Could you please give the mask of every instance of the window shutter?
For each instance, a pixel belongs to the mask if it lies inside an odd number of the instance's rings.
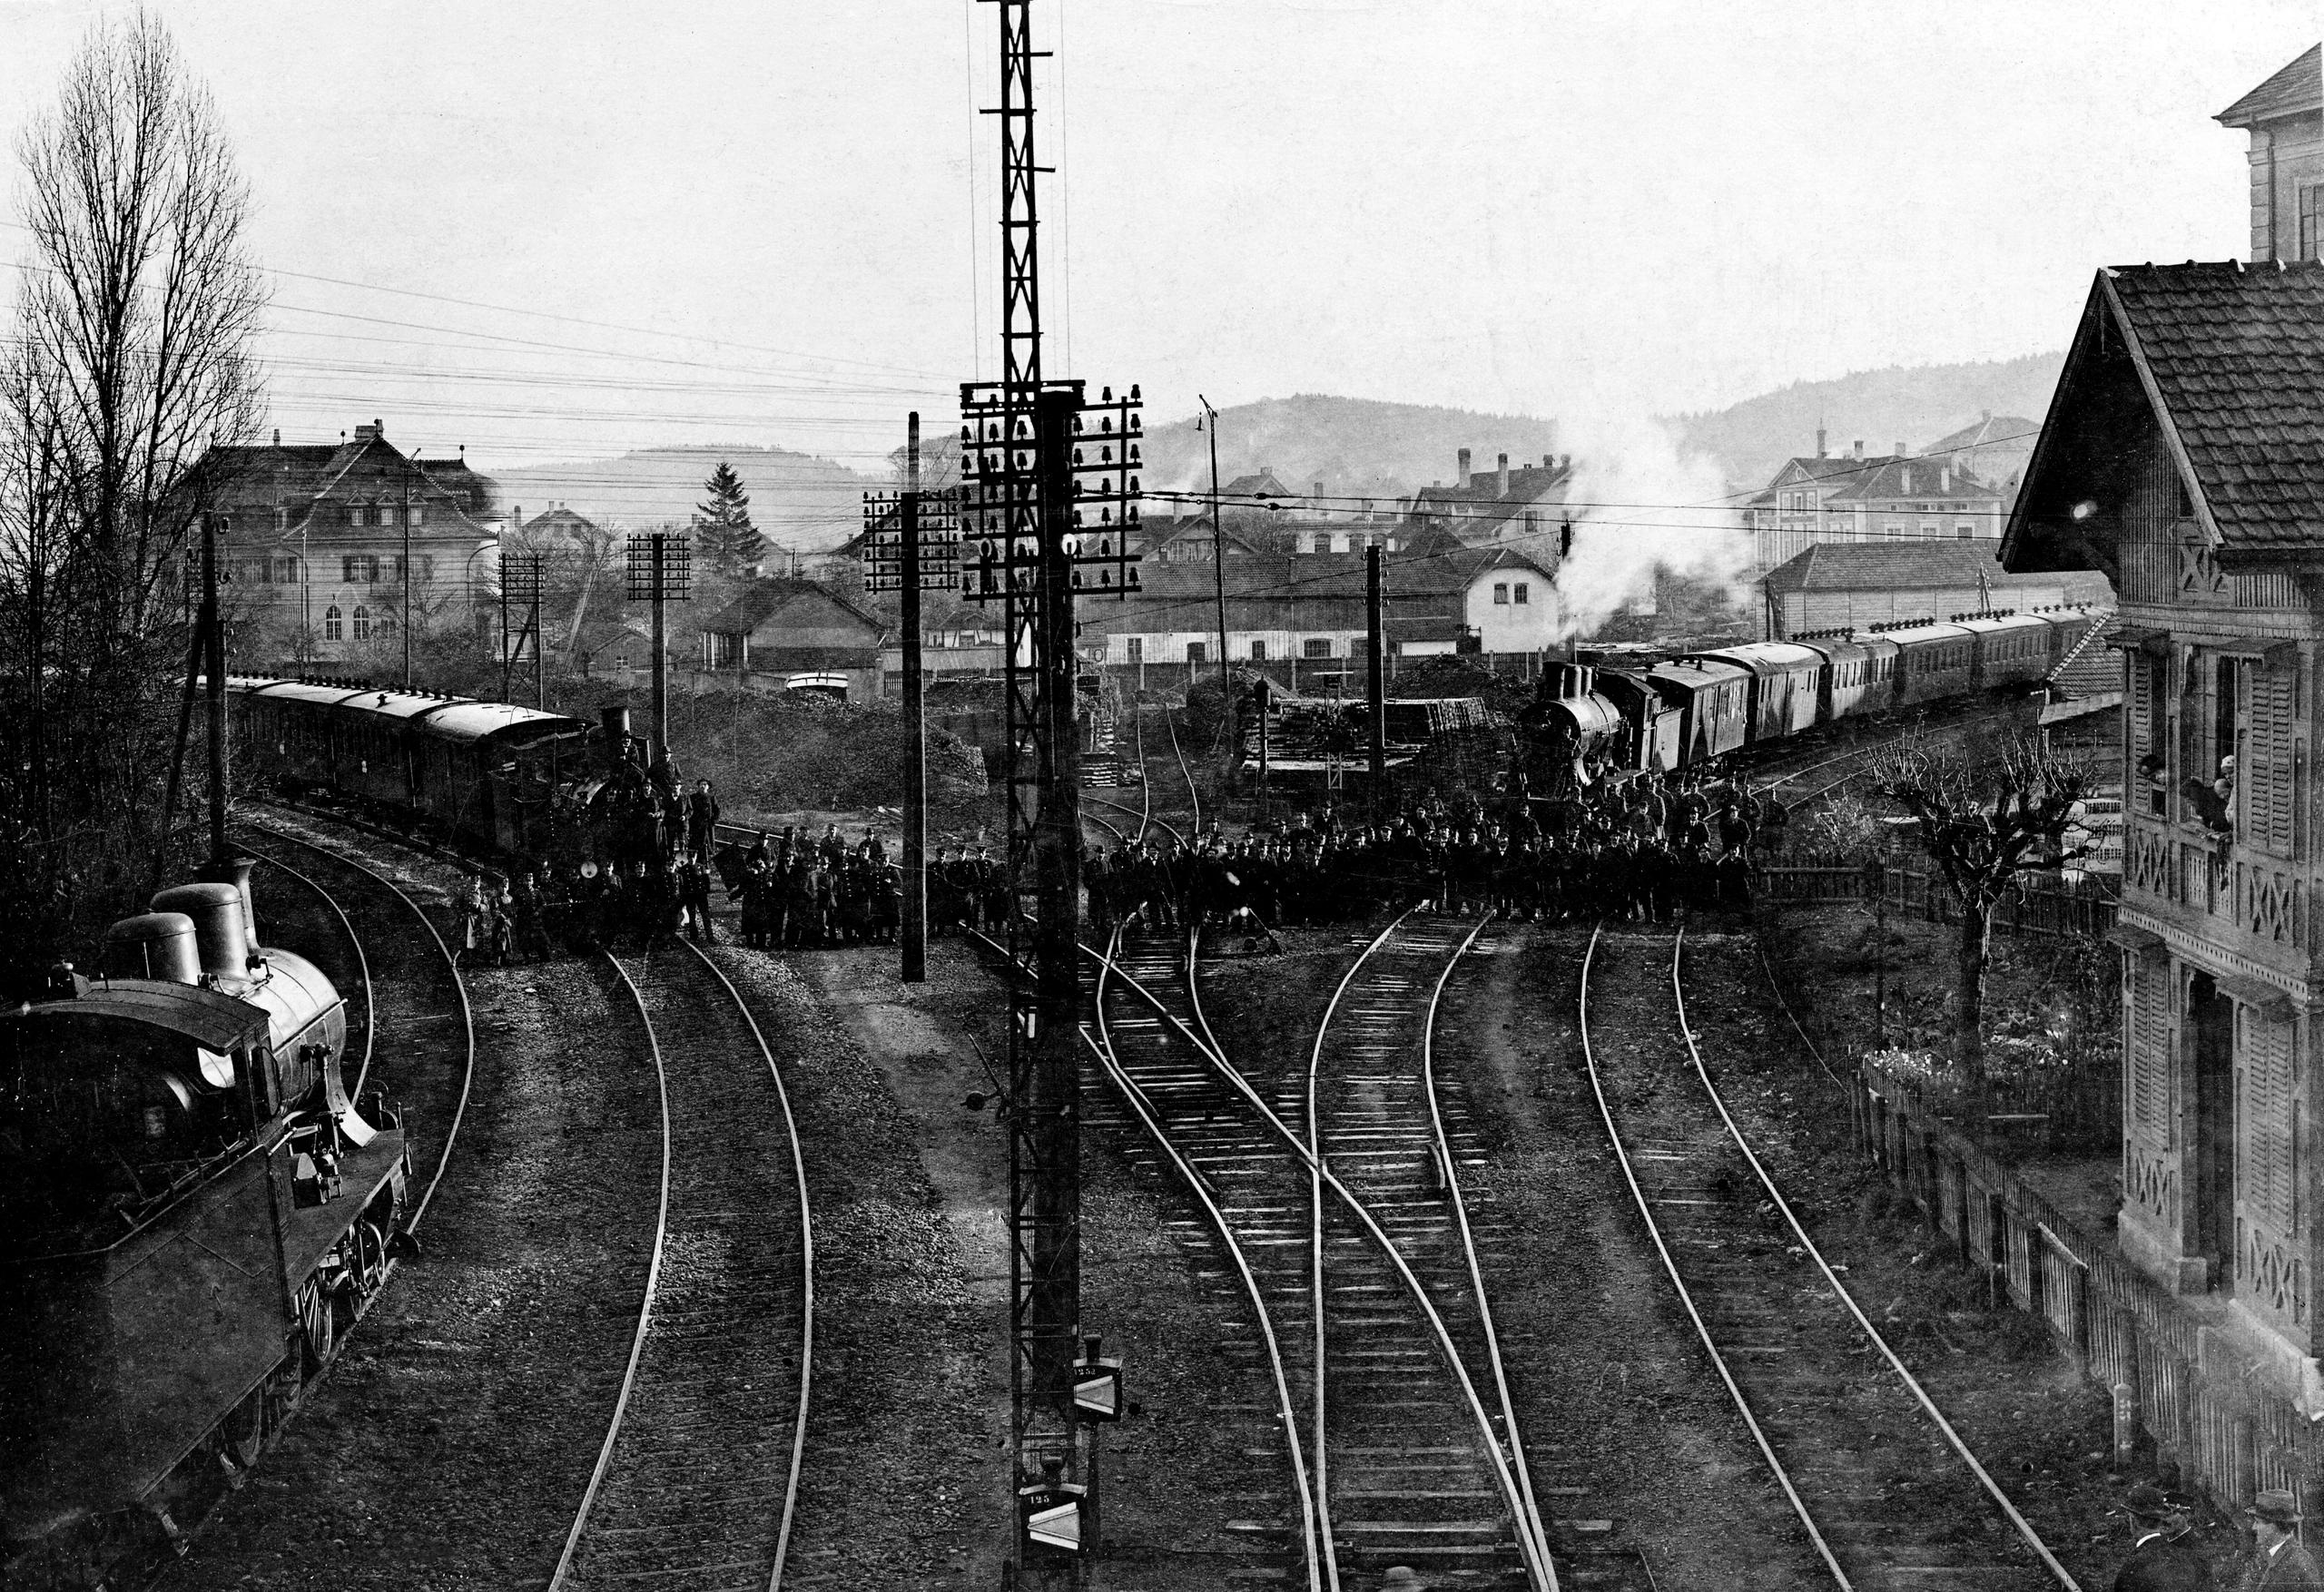
[[[2246,783],[2246,813],[2250,842],[2273,854],[2289,857],[2292,849],[2292,725],[2290,681],[2285,670],[2265,669],[2250,672],[2250,771],[2238,770],[2239,782]]]
[[[2164,1149],[2171,1146],[2171,1125],[2168,1120],[2169,1048],[2168,964],[2135,956],[2131,958],[2134,1036],[2132,1050],[2132,1103],[2136,1123],[2151,1130],[2154,1141]]]
[[[2280,1236],[2290,1232],[2292,1184],[2292,1095],[2290,1084],[2290,1032],[2288,1025],[2268,1019],[2256,1011],[2245,1007],[2240,1012],[2247,1048],[2244,1061],[2246,1156],[2245,1195],[2250,1213]]]
[[[2141,754],[2156,746],[2151,717],[2149,696],[2149,673],[2154,663],[2142,654],[2126,650],[2124,654],[2127,675],[2125,696],[2131,716],[2132,744]]]

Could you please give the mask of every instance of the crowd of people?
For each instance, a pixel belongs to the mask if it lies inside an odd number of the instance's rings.
[[[1083,867],[1091,919],[1102,933],[1119,922],[1157,929],[1252,919],[1269,926],[1304,926],[1354,919],[1411,906],[1448,913],[1492,911],[1528,921],[1585,919],[1667,922],[1686,909],[1748,906],[1755,861],[1780,843],[1788,815],[1778,802],[1739,785],[1673,775],[1582,787],[1555,801],[1533,798],[1521,787],[1498,798],[1430,798],[1384,820],[1349,821],[1328,804],[1275,830],[1231,840],[1213,831],[1196,840],[1129,844],[1090,855]]]
[[[1239,838],[1209,832],[1084,850],[1082,868],[1088,920],[1099,935],[1120,924],[1167,931],[1213,922],[1255,929],[1344,922],[1410,907],[1453,914],[1491,910],[1519,919],[1668,922],[1687,910],[1748,906],[1756,862],[1780,844],[1788,816],[1780,803],[1739,783],[1675,774],[1581,785],[1557,798],[1535,798],[1521,784],[1492,796],[1427,797],[1388,817],[1354,818],[1327,804]],[[796,949],[894,943],[900,929],[902,876],[881,834],[868,828],[851,842],[833,823],[819,837],[796,828],[758,832],[748,845],[716,843],[717,804],[706,781],[682,799],[622,801],[609,860],[473,882],[464,938],[469,955],[504,960],[604,948],[647,948],[682,934],[710,942],[714,888],[740,907],[740,940],[755,948]],[[926,870],[931,932],[1003,929],[1011,908],[1005,862],[988,846],[940,846]]]

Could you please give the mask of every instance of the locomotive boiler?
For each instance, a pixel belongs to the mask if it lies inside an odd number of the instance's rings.
[[[351,1102],[341,1073],[347,1008],[330,979],[302,956],[259,943],[245,863],[225,879],[162,890],[147,912],[113,925],[96,978],[59,968],[46,997],[0,1016],[0,1327],[10,1351],[0,1361],[0,1587],[91,1587],[125,1577],[181,1541],[184,1529],[247,1470],[382,1282],[408,1219],[409,1165],[403,1125],[381,1101]]]

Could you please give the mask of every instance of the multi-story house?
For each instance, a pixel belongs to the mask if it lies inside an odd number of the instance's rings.
[[[2122,1250],[2171,1291],[2221,1302],[2215,1330],[2245,1349],[2260,1376],[2314,1419],[2324,1419],[2313,1294],[2319,1257],[2315,1165],[2324,981],[2317,906],[2324,879],[2314,765],[2324,654],[2324,265],[2230,262],[2108,270],[2095,282],[2003,547],[2011,570],[2097,568],[2113,579],[2123,652],[2124,870],[2118,940],[2125,948]]]
[[[2315,260],[2324,257],[2324,45],[2311,48],[2214,118],[2225,126],[2248,132],[2250,172],[2250,258],[2253,262],[2278,260]]]
[[[1853,472],[1824,498],[1824,522],[1818,540],[1866,542],[1919,540],[1998,541],[2007,502],[2002,490],[1946,458],[1922,458],[1902,454]]]
[[[1508,454],[1499,454],[1497,467],[1492,472],[1472,472],[1472,450],[1458,449],[1456,479],[1451,486],[1433,485],[1414,494],[1405,510],[1415,537],[1423,528],[1447,532],[1467,546],[1515,543],[1547,563],[1558,556],[1557,534],[1566,515],[1566,501],[1573,473],[1571,456],[1544,455],[1540,465],[1512,467]]]
[[[415,628],[483,624],[494,610],[502,518],[496,483],[469,468],[464,458],[424,459],[400,452],[377,420],[334,445],[283,444],[279,430],[269,444],[212,447],[196,468],[223,527],[222,558],[232,582],[231,606],[251,627],[244,645],[251,664],[272,667],[359,658],[369,647],[396,639],[408,614]]]

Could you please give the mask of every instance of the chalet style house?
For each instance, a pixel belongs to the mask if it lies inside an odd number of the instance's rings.
[[[2014,572],[2094,568],[2111,576],[2119,598],[2123,674],[2124,876],[2117,939],[2128,954],[2124,987],[2125,1098],[2120,1241],[2124,1253],[2173,1292],[2221,1301],[2218,1331],[2241,1341],[2284,1393],[2324,1416],[2316,1363],[2315,1070],[2324,991],[2315,908],[2323,881],[2313,765],[2324,623],[2324,264],[2267,262],[2137,266],[2099,273],[2004,539],[2003,562]]]

